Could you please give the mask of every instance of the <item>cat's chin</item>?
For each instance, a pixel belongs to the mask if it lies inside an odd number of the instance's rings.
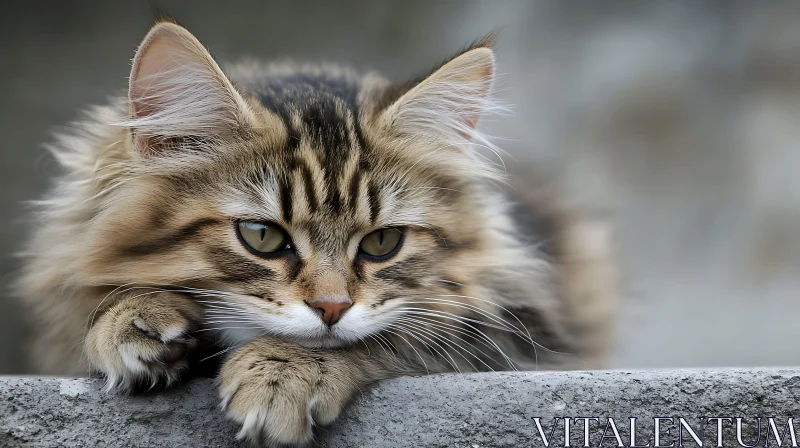
[[[288,340],[302,346],[309,348],[327,349],[340,348],[345,347],[351,345],[351,342],[338,338],[328,338],[306,339],[292,340],[290,337]]]
[[[352,345],[353,341],[340,337],[336,336],[335,332],[329,331],[328,334],[312,337],[295,335],[279,334],[270,334],[271,336],[309,348],[326,349],[340,348]],[[223,330],[222,334],[225,340],[229,345],[236,346],[249,342],[264,334],[263,330],[231,328]]]
[[[275,335],[288,342],[292,342],[308,348],[325,349],[343,348],[351,345],[358,341],[343,336],[341,331],[333,330],[327,330],[322,334],[312,336],[298,335]]]

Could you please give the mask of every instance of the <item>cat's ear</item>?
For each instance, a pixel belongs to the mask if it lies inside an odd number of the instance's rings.
[[[200,42],[184,28],[174,23],[162,22],[153,27],[140,45],[133,60],[129,86],[130,119],[127,124],[133,129],[134,143],[138,150],[144,153],[154,153],[166,146],[165,142],[226,139],[247,132],[255,121],[253,112]]]
[[[444,140],[445,144],[458,146],[462,143],[467,143],[481,137],[474,130],[482,115],[499,107],[490,98],[495,74],[495,60],[489,39],[481,45],[475,46],[453,58],[402,95],[381,113],[385,125],[395,132],[404,135],[425,137],[438,140]]]

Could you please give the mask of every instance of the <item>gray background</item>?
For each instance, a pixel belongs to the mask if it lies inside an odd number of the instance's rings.
[[[461,1],[457,2],[298,1],[286,2],[243,1],[239,2],[155,2],[178,18],[224,63],[246,55],[267,59],[334,60],[384,72],[398,79],[422,72],[470,41],[498,27],[504,27],[497,47],[500,76],[499,96],[514,104],[514,115],[486,123],[485,127],[510,154],[506,162],[535,167],[558,181],[579,202],[606,212],[615,221],[625,279],[625,303],[620,311],[614,367],[796,365],[800,361],[797,288],[800,259],[800,148],[800,3],[686,2]],[[16,266],[12,256],[26,232],[23,202],[44,192],[56,165],[41,149],[52,129],[78,117],[79,110],[125,88],[130,58],[154,17],[146,2],[12,2],[0,14],[0,181],[0,279],[7,284]],[[19,304],[0,295],[0,373],[28,372],[23,361],[24,342],[31,330]]]

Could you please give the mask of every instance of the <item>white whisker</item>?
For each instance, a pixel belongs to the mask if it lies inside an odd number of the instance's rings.
[[[405,332],[411,336],[414,337],[421,342],[423,338],[436,346],[435,348],[429,344],[423,342],[424,345],[435,351],[444,359],[446,360],[457,373],[461,373],[461,371],[457,364],[448,351],[435,341],[424,335],[418,334],[414,334],[411,328],[406,327],[402,324],[392,324],[389,326],[398,330]],[[436,349],[437,346],[439,350]]]

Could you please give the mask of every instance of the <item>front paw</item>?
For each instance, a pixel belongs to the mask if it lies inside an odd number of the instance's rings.
[[[87,353],[92,367],[107,377],[107,390],[118,389],[126,392],[140,385],[154,386],[160,384],[170,385],[180,377],[180,373],[188,367],[188,355],[196,345],[196,340],[188,336],[201,316],[199,308],[188,298],[170,292],[123,299],[108,310],[98,319],[88,333],[86,343]]]
[[[312,428],[315,424],[325,425],[335,420],[353,393],[363,381],[360,369],[342,352],[313,350],[269,338],[260,338],[241,347],[224,363],[218,379],[223,408],[229,417],[242,425],[238,438],[265,445],[305,445],[311,443],[313,435]]]

